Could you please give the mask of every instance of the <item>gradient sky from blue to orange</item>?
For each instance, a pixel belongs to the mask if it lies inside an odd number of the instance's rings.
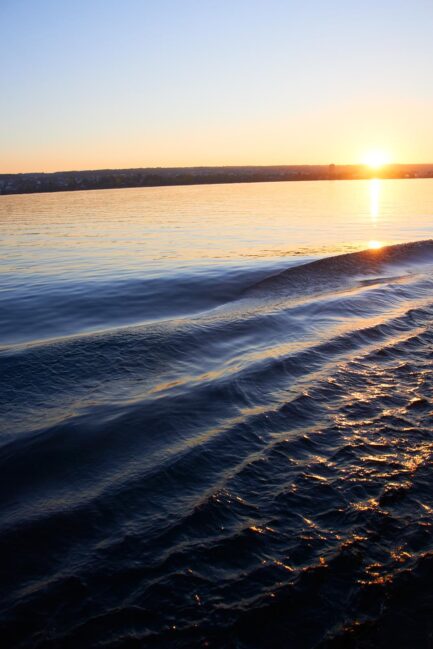
[[[2,83],[0,107],[0,173],[11,172],[148,166],[246,164],[300,164],[357,163],[370,148],[385,149],[396,162],[433,162],[433,2],[429,0],[331,1],[243,0],[0,0],[0,48]]]

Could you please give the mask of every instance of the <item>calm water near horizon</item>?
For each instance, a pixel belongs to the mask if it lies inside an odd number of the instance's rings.
[[[0,233],[3,318],[0,322],[0,343],[22,342],[63,335],[191,312],[231,298],[232,292],[255,276],[279,270],[296,261],[366,249],[372,240],[387,244],[431,238],[433,232],[432,205],[433,181],[428,179],[406,181],[373,179],[366,181],[268,183],[71,192],[0,197]]]
[[[433,380],[433,179],[246,184],[113,190],[0,197],[0,565],[4,586],[0,598],[0,626],[6,647],[176,647],[253,648],[428,647],[433,635],[433,470]]]

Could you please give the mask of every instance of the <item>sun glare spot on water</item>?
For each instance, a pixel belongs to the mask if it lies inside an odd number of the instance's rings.
[[[390,157],[385,151],[379,150],[371,150],[364,155],[363,162],[364,164],[372,169],[376,170],[390,163]]]
[[[375,240],[372,240],[368,242],[368,248],[372,250],[377,250],[381,248],[383,244],[379,241]]]

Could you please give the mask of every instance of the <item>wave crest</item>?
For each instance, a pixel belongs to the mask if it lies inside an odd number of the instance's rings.
[[[271,276],[252,285],[246,292],[247,296],[269,292],[300,292],[312,293],[348,283],[357,277],[364,277],[381,273],[386,269],[404,266],[408,271],[412,266],[433,262],[433,240],[426,240],[388,246],[377,249],[369,249],[358,252],[343,254],[313,261],[289,268],[277,274]]]

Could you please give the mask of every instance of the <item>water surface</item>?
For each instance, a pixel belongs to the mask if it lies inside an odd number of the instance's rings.
[[[0,301],[0,559],[4,586],[0,601],[0,619],[5,646],[24,647],[389,647],[429,646],[432,628],[432,382],[433,259],[432,180],[384,181],[373,180],[159,188],[0,197],[1,276]]]

